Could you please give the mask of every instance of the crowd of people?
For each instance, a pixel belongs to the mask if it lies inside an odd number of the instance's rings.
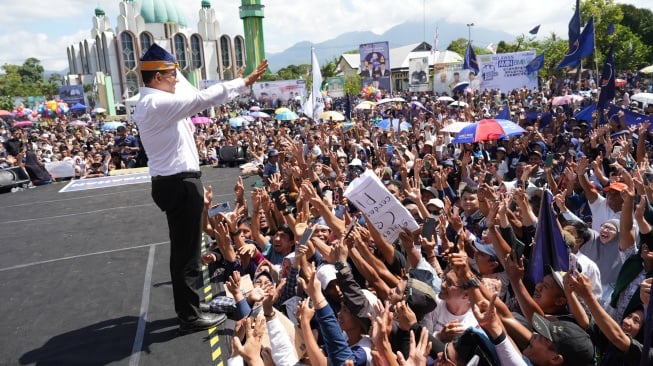
[[[221,166],[220,149],[226,146],[245,146],[263,184],[249,192],[240,178],[236,184],[233,211],[208,215],[214,205],[211,187],[204,187],[203,231],[215,240],[200,259],[225,286],[229,296],[216,298],[208,307],[237,321],[230,362],[254,365],[346,365],[598,365],[648,365],[651,361],[651,283],[653,275],[653,167],[653,140],[650,123],[628,124],[622,111],[612,115],[599,111],[584,120],[573,118],[582,107],[596,102],[598,95],[588,80],[577,91],[574,83],[547,81],[540,90],[486,91],[479,93],[461,92],[452,96],[468,105],[454,108],[431,93],[399,95],[407,102],[382,104],[371,110],[354,110],[357,101],[333,100],[330,109],[352,109],[354,125],[329,121],[257,119],[247,126],[231,126],[228,118],[248,112],[250,104],[227,103],[217,107],[213,123],[192,126],[200,164]],[[113,170],[147,165],[137,127],[128,123],[114,133],[86,127],[55,126],[28,130],[0,127],[2,167],[25,166],[36,186],[57,177],[39,176],[29,167],[51,161],[72,161],[79,178],[101,176]],[[408,210],[420,229],[402,232],[397,240],[390,243],[345,194],[349,184],[367,171],[374,172],[390,194]],[[541,200],[551,191],[559,229],[574,263],[566,273],[550,265],[541,279],[530,276]],[[525,134],[472,144],[453,144],[454,134],[441,132],[450,122],[492,118],[506,108],[512,120],[526,130]],[[640,80],[630,78],[615,101],[622,109],[653,117],[653,105],[634,104],[628,97],[646,88]],[[553,96],[582,91],[585,99],[554,107]],[[399,120],[388,129],[378,128],[376,120]],[[314,232],[309,240],[300,240],[307,230]]]

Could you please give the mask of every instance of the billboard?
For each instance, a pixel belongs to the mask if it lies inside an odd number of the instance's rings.
[[[59,87],[59,99],[63,100],[66,103],[70,106],[72,106],[78,103],[84,104],[84,91],[82,85],[64,85]]]
[[[417,58],[413,58],[409,59],[409,92],[425,92],[430,90],[429,81],[429,66],[428,57],[421,57]]]
[[[379,89],[383,92],[391,92],[391,87],[389,49],[389,42],[378,42],[374,43],[363,44],[359,45],[360,63],[359,68],[360,72],[362,87],[365,88],[371,85],[377,89]]]
[[[327,77],[327,91],[329,96],[334,98],[345,97],[344,86],[344,77],[340,76],[336,77]]]
[[[262,108],[277,108],[283,105],[288,105],[290,101],[300,99],[306,96],[306,80],[284,80],[282,81],[275,81],[257,82],[253,84],[253,90],[254,98]]]
[[[503,92],[508,92],[514,89],[524,88],[533,89],[538,87],[537,73],[528,73],[525,68],[536,56],[536,50],[525,51],[512,53],[478,55],[477,58],[480,68],[481,90],[490,89],[499,89]]]

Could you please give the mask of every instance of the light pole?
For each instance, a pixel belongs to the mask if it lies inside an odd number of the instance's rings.
[[[466,25],[468,28],[468,43],[472,42],[471,41],[471,27],[475,26],[474,25],[474,23],[467,23]]]

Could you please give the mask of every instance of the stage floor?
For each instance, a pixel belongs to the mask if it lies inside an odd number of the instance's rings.
[[[177,333],[178,326],[173,304],[169,270],[169,244],[166,218],[150,198],[150,182],[114,187],[58,193],[67,181],[13,193],[0,194],[0,246],[2,253],[0,260],[0,335],[0,365],[218,365],[225,364],[229,353],[228,345],[233,322],[229,321],[213,332],[204,331],[182,336]],[[233,200],[233,188],[240,171],[236,168],[219,168],[202,168],[204,185],[212,185],[215,201]],[[245,180],[247,192],[255,178]]]

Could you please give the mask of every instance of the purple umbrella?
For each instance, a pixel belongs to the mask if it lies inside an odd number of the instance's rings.
[[[22,121],[14,122],[14,126],[17,127],[22,127],[31,126],[34,122],[27,120]]]
[[[208,117],[200,116],[196,117],[193,117],[191,120],[193,124],[204,124],[212,122],[210,121],[212,120]]]
[[[253,111],[255,112],[251,112],[249,115],[256,118],[269,118],[272,117],[268,114],[264,112],[260,111]]]

